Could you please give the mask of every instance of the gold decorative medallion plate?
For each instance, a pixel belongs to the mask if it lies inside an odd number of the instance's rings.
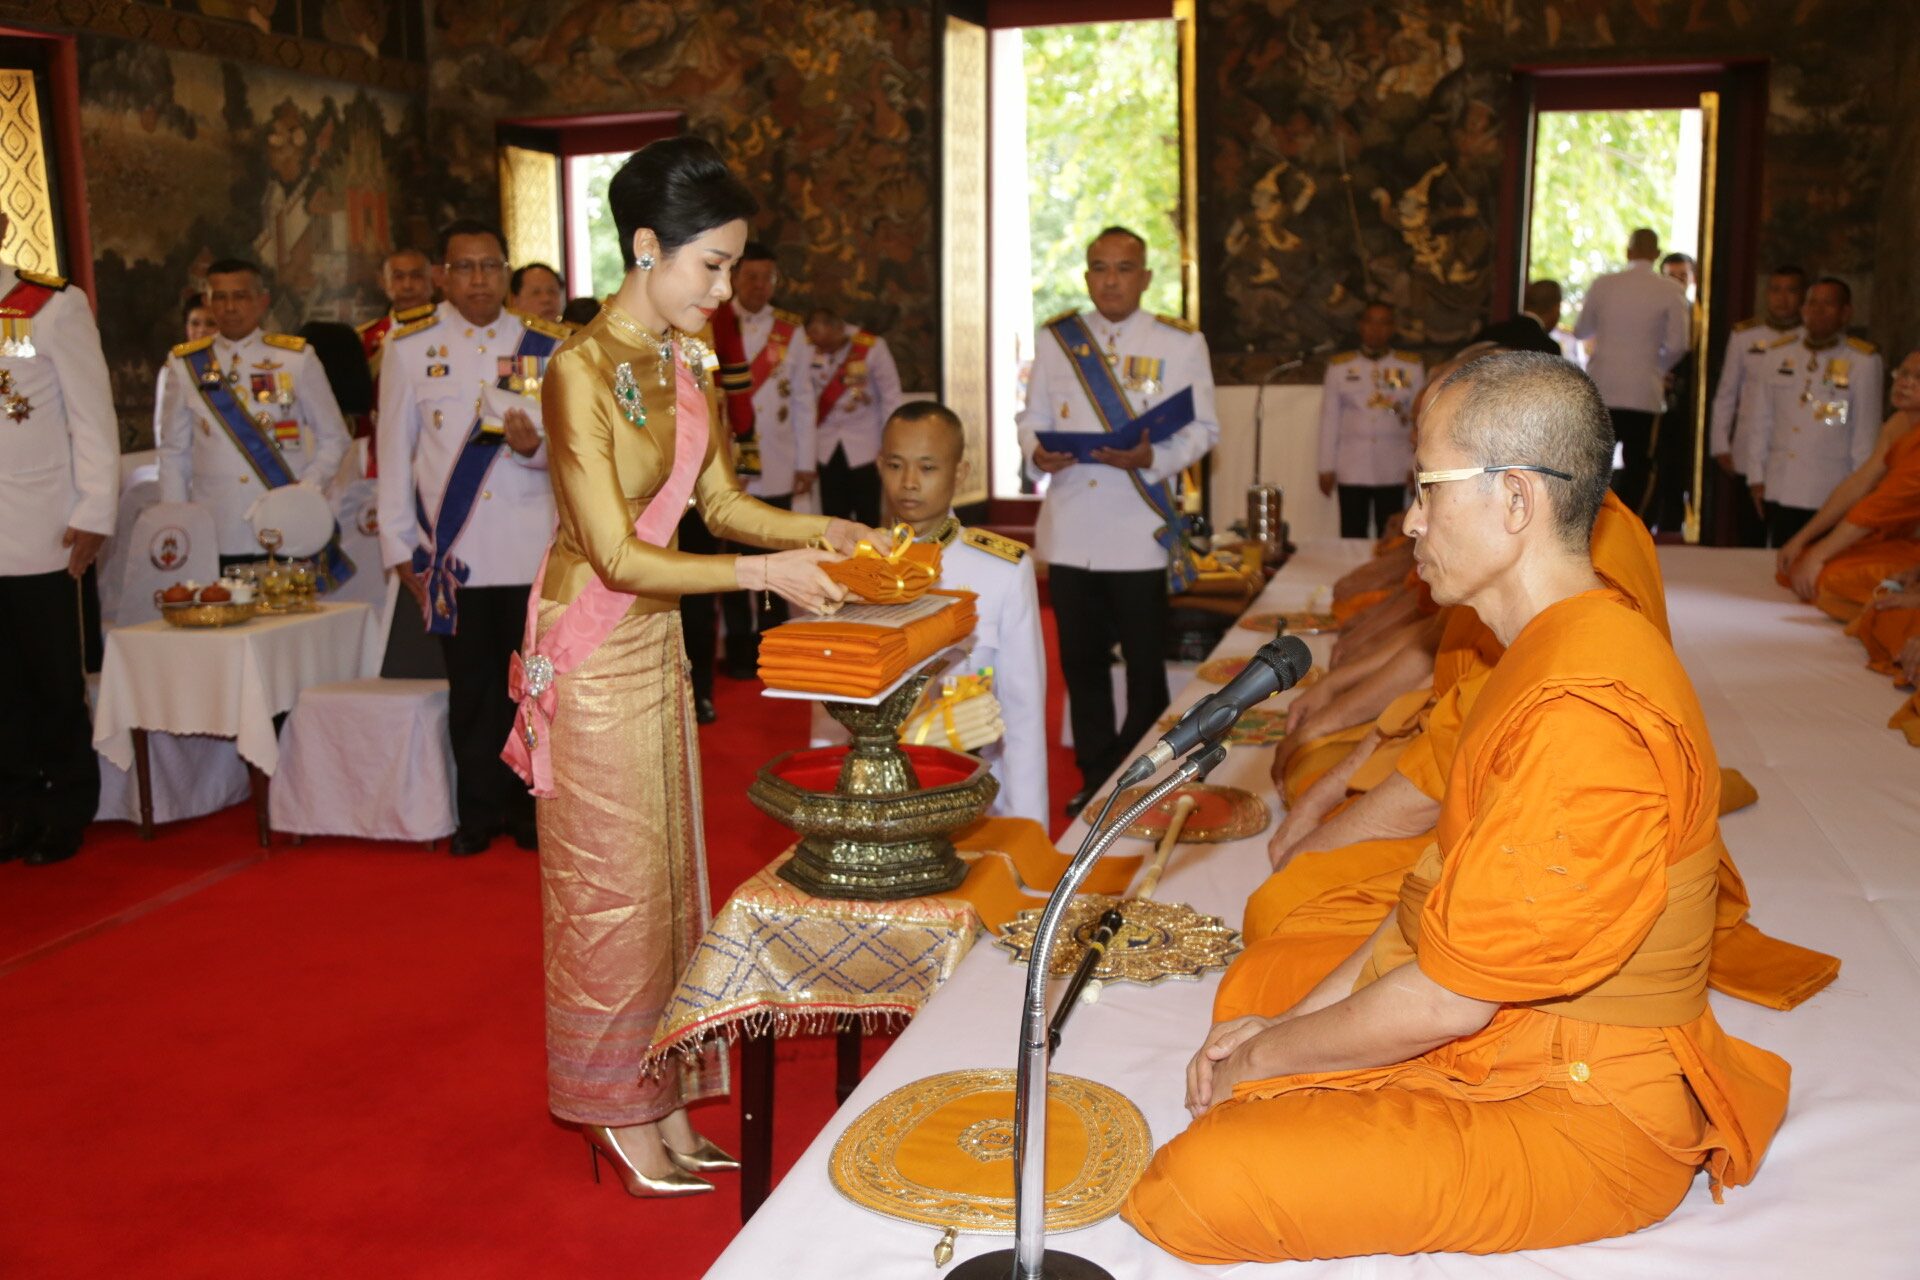
[[[1338,629],[1340,623],[1330,614],[1302,611],[1284,613],[1266,612],[1244,616],[1236,624],[1243,628],[1270,634],[1310,635],[1331,632]]]
[[[1189,905],[1145,899],[1122,899],[1107,895],[1078,894],[1067,908],[1051,967],[1054,976],[1068,976],[1078,967],[1106,909],[1118,904],[1124,921],[1090,976],[1102,982],[1124,981],[1151,986],[1168,979],[1194,980],[1207,971],[1221,969],[1243,949],[1241,935],[1216,917],[1201,914]],[[1022,912],[1004,930],[997,944],[1014,953],[1016,961],[1023,962],[1030,956],[1041,908]]]
[[[1182,843],[1225,843],[1255,835],[1264,830],[1272,817],[1265,802],[1242,788],[1192,782],[1175,789],[1125,830],[1124,835],[1157,842],[1165,835],[1178,799],[1190,796],[1195,803],[1179,835]],[[1143,785],[1124,790],[1115,806],[1115,812],[1123,811],[1144,796],[1151,786]],[[1104,798],[1089,807],[1097,813]]]
[[[1243,714],[1224,740],[1230,745],[1273,745],[1285,737],[1285,712],[1254,709]],[[1179,715],[1170,715],[1161,719],[1158,728],[1164,733],[1176,724]]]
[[[840,1137],[830,1159],[830,1177],[837,1190],[858,1206],[895,1218],[961,1232],[1011,1233],[1014,1228],[1014,1179],[1016,1170],[1013,1130],[1015,1072],[1008,1069],[969,1069],[925,1077],[890,1093],[858,1117]],[[1086,1079],[1057,1073],[1049,1077],[1045,1229],[1051,1233],[1087,1228],[1115,1214],[1153,1153],[1151,1136],[1141,1111],[1117,1091]]]

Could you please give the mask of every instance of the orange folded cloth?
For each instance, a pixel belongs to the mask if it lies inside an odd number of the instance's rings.
[[[915,542],[910,529],[899,527],[894,532],[895,546],[893,551],[883,555],[866,542],[860,542],[855,555],[845,560],[825,563],[820,567],[828,576],[865,601],[872,603],[893,604],[910,602],[925,594],[939,577],[941,566],[941,545],[937,542]]]
[[[922,661],[971,634],[977,620],[974,592],[933,590],[928,596],[950,598],[953,603],[900,625],[866,621],[843,622],[791,622],[772,629],[762,636],[758,670],[764,683],[777,689],[855,697],[874,697]]]

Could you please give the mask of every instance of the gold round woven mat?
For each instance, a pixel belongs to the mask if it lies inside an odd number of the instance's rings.
[[[1230,745],[1271,745],[1286,737],[1286,714],[1282,711],[1270,711],[1257,708],[1245,712],[1224,740]],[[1158,727],[1164,733],[1177,723],[1178,715],[1168,715],[1161,720]]]
[[[864,1112],[843,1132],[830,1158],[830,1177],[837,1190],[858,1206],[895,1218],[965,1232],[1012,1233],[1014,1226],[1015,1153],[1013,1143],[1014,1070],[969,1069],[928,1076],[892,1092]],[[1080,1229],[1112,1216],[1152,1156],[1152,1138],[1140,1110],[1113,1089],[1086,1079],[1055,1073],[1049,1078],[1046,1230],[1052,1232]]]
[[[1211,658],[1201,664],[1196,671],[1197,678],[1214,685],[1225,685],[1241,672],[1251,660],[1249,656]],[[1297,689],[1309,687],[1323,677],[1323,669],[1314,666],[1292,686]]]
[[[1340,623],[1330,614],[1302,611],[1266,612],[1244,616],[1237,622],[1239,627],[1269,634],[1311,635],[1337,630]]]
[[[1217,917],[1204,915],[1185,904],[1088,894],[1076,896],[1067,908],[1049,969],[1055,977],[1069,975],[1078,967],[1107,908],[1119,903],[1124,921],[1090,976],[1104,982],[1122,981],[1151,986],[1168,979],[1193,980],[1205,972],[1224,968],[1243,948],[1241,936]],[[1024,911],[1005,927],[996,943],[1023,962],[1029,957],[1042,908]]]

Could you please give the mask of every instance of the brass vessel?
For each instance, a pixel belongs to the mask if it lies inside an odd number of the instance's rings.
[[[818,897],[889,900],[937,894],[955,887],[966,877],[967,865],[956,853],[949,834],[978,820],[997,793],[998,783],[980,758],[939,747],[902,747],[898,732],[936,671],[930,668],[915,675],[876,706],[823,699],[827,712],[851,733],[851,746],[786,752],[762,767],[748,794],[757,807],[801,836],[795,855],[781,867],[778,874],[801,889]],[[841,763],[832,790],[804,784],[808,774],[823,774],[837,758]],[[923,786],[921,770],[946,780]]]

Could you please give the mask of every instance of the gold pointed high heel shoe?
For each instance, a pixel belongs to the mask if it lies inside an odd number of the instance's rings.
[[[703,1136],[699,1136],[699,1146],[691,1152],[680,1152],[663,1140],[663,1146],[670,1160],[681,1169],[693,1173],[723,1171],[736,1171],[740,1169],[740,1161]]]
[[[604,1156],[617,1173],[628,1195],[639,1198],[672,1198],[696,1195],[715,1190],[714,1185],[679,1168],[659,1177],[645,1174],[635,1166],[620,1147],[611,1130],[605,1126],[582,1126],[581,1131],[590,1151],[595,1182],[600,1182],[599,1161]],[[677,1153],[668,1152],[678,1162]]]

